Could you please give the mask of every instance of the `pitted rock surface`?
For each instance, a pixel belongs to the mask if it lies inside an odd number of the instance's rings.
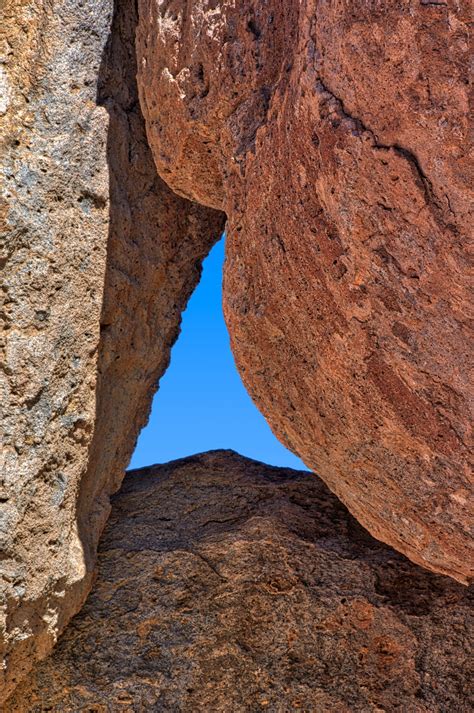
[[[199,277],[201,261],[222,230],[222,217],[175,196],[158,176],[147,143],[137,95],[134,39],[136,12],[134,3],[118,2],[114,10],[112,0],[35,2],[9,0],[1,5],[0,32],[2,59],[0,66],[1,203],[3,308],[2,377],[2,465],[0,480],[0,703],[38,658],[46,654],[69,618],[79,609],[90,587],[98,537],[110,510],[108,495],[119,486],[139,429],[145,424],[154,387],[167,365],[170,348],[178,333],[181,312]]]
[[[97,580],[80,614],[72,620],[50,658],[41,663],[6,706],[5,713],[75,713],[79,711],[197,711],[245,713],[251,711],[337,713],[394,711],[424,713],[472,710],[472,591],[454,581],[421,569],[365,532],[322,482],[309,473],[269,467],[227,451],[217,451],[129,473],[113,503],[113,510],[100,545]]]
[[[226,212],[228,220],[223,302],[233,350],[245,386],[279,438],[317,472],[370,532],[425,567],[467,583],[473,573],[472,478],[468,457],[472,439],[472,344],[468,246],[472,231],[472,164],[469,160],[468,63],[469,3],[462,1],[333,2],[310,0],[281,2],[186,0],[162,3],[140,0],[137,42],[140,97],[154,158],[161,176],[180,194]]]

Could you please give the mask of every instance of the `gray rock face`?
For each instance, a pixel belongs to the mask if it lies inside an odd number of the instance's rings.
[[[100,320],[107,248],[109,201],[109,180],[107,164],[108,112],[96,102],[97,78],[111,19],[112,2],[101,0],[86,9],[73,2],[56,2],[46,10],[43,3],[8,2],[2,9],[2,71],[5,100],[1,120],[2,145],[1,170],[4,277],[4,326],[2,391],[4,459],[1,479],[1,560],[2,634],[0,642],[7,663],[0,667],[0,691],[5,691],[28,669],[33,651],[42,656],[51,645],[64,619],[61,613],[69,589],[81,583],[86,575],[75,512],[79,481],[87,463],[87,455],[95,420],[95,394]],[[70,607],[77,611],[78,599]]]
[[[474,702],[469,686],[472,642],[472,596],[467,588],[444,577],[428,573],[369,536],[316,476],[311,474],[266,466],[228,451],[217,451],[129,473],[114,500],[112,513],[100,545],[97,580],[81,613],[71,622],[50,658],[40,664],[7,705],[5,713],[100,711],[201,711],[246,713],[250,711],[335,713],[402,712],[430,713],[473,710]]]
[[[78,610],[89,589],[98,537],[109,512],[109,494],[118,487],[140,427],[145,423],[154,386],[168,363],[170,348],[178,333],[181,312],[199,276],[201,261],[222,230],[222,217],[174,196],[158,177],[148,149],[135,86],[135,4],[100,0],[90,3],[62,0],[50,3],[10,0],[2,6],[0,25],[1,41],[0,92],[2,280],[4,286],[2,359],[3,459],[0,481],[0,659],[0,702],[29,669],[35,658],[45,656],[69,617]]]

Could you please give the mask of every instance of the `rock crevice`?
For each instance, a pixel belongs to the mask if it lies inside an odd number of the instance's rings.
[[[0,65],[8,88],[8,103],[1,118],[2,158],[2,232],[5,236],[4,362],[2,409],[4,457],[0,485],[1,537],[0,702],[39,658],[48,653],[70,617],[80,608],[91,586],[98,538],[110,511],[109,495],[119,487],[139,430],[145,424],[156,383],[167,367],[171,346],[178,335],[181,313],[200,275],[200,263],[223,230],[223,216],[176,197],[158,176],[147,143],[137,92],[134,36],[137,19],[135,3],[102,1],[86,4],[67,1],[20,3],[10,0],[2,8],[1,31],[6,63]]]
[[[0,207],[4,285],[2,361],[4,460],[0,482],[1,632],[0,698],[6,698],[37,659],[45,656],[90,589],[98,539],[110,511],[109,495],[117,489],[179,329],[181,311],[199,278],[201,262],[228,220],[224,307],[236,362],[247,389],[280,440],[305,459],[371,533],[425,567],[467,583],[472,576],[472,481],[467,458],[471,424],[469,368],[472,363],[467,245],[472,223],[472,167],[468,159],[468,4],[462,0],[439,5],[406,1],[334,3],[323,0],[264,2],[113,0],[78,3],[72,0],[8,0],[2,4],[0,83],[2,201]]]

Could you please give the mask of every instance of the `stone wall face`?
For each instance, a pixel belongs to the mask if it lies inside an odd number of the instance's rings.
[[[157,175],[147,144],[136,92],[134,36],[137,15],[134,3],[99,1],[88,3],[62,0],[27,3],[10,0],[3,6],[0,26],[3,62],[0,66],[1,201],[4,308],[2,396],[3,460],[0,484],[0,560],[1,632],[0,701],[35,662],[48,652],[70,616],[80,608],[90,586],[98,537],[109,512],[109,494],[118,487],[140,429],[146,421],[152,393],[168,362],[170,348],[178,333],[181,312],[199,277],[201,261],[222,230],[222,216],[174,196]]]
[[[472,384],[468,376],[472,360],[468,242],[472,229],[472,166],[469,162],[468,59],[468,3],[390,2],[219,2],[210,1],[162,3],[140,0],[138,42],[139,89],[151,147],[160,174],[177,192],[228,213],[228,231],[224,286],[224,307],[235,359],[246,387],[276,435],[318,473],[371,533],[426,567],[466,582],[472,578],[472,482],[468,460],[472,418]]]
[[[39,665],[6,706],[5,713],[75,713],[80,710],[109,711],[201,711],[246,713],[250,711],[340,713],[391,711],[438,713],[455,710],[468,711],[473,707],[469,654],[472,641],[472,591],[447,578],[424,571],[370,536],[313,474],[266,466],[228,451],[217,451],[129,473],[113,502],[112,513],[100,545],[97,580],[81,613],[71,622],[50,658]]]

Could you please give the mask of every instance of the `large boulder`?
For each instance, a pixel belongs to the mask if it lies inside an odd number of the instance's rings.
[[[213,0],[165,2],[139,0],[138,52],[139,90],[149,140],[160,175],[180,194],[227,213],[228,230],[223,302],[236,362],[248,391],[280,440],[317,472],[370,532],[424,566],[466,583],[473,576],[472,481],[468,464],[472,393],[468,375],[473,352],[469,328],[468,237],[472,227],[472,165],[468,161],[468,39],[469,3],[408,0],[336,2],[310,0],[221,2]]]
[[[145,422],[156,382],[167,366],[171,346],[178,333],[181,311],[199,278],[201,261],[222,230],[222,216],[176,197],[157,175],[147,143],[136,91],[134,35],[136,22],[135,3],[117,2],[113,19],[113,0],[80,3],[73,0],[40,1],[6,0],[1,9],[2,62],[0,66],[1,176],[2,199],[0,217],[6,239],[2,248],[3,320],[2,428],[3,461],[0,484],[0,702],[29,669],[36,658],[46,655],[69,618],[79,609],[90,587],[98,537],[110,510],[109,496],[119,485],[139,431]]]
[[[467,588],[447,578],[424,571],[368,535],[318,478],[311,474],[266,466],[228,451],[217,451],[129,473],[119,494],[114,497],[112,513],[100,545],[97,580],[81,613],[71,622],[50,658],[41,663],[4,708],[4,713],[75,713],[79,711],[151,711],[228,713],[310,711],[314,713],[394,712],[435,713],[472,710],[472,596]]]

